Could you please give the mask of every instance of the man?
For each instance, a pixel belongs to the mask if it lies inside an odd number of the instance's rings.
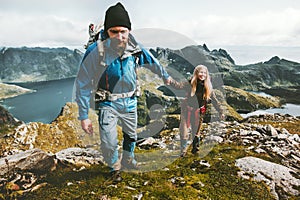
[[[137,98],[136,91],[138,87],[137,74],[136,70],[138,66],[143,66],[162,77],[165,83],[169,84],[172,79],[164,69],[152,55],[138,44],[130,33],[131,27],[131,23],[127,12],[121,3],[117,3],[116,5],[109,7],[105,14],[104,29],[100,33],[98,41],[89,46],[82,60],[76,80],[76,101],[79,107],[79,118],[82,128],[86,133],[93,134],[93,127],[90,119],[88,119],[88,111],[90,107],[90,102],[92,90],[96,87],[97,91],[97,96],[96,107],[99,111],[99,124],[101,143],[101,148],[105,162],[107,163],[111,170],[112,178],[116,183],[122,180],[120,174],[121,167],[131,169],[137,169],[137,161],[135,160],[134,153],[137,137],[136,131],[137,125]],[[119,120],[122,127],[123,137],[123,144],[122,160],[119,159],[118,150],[117,125]]]
[[[92,24],[91,22],[89,25],[89,37],[88,41],[86,45],[84,45],[84,48],[87,49],[89,45],[90,45],[96,41],[95,38],[96,40],[95,36],[96,38],[96,32],[94,26],[93,22]]]

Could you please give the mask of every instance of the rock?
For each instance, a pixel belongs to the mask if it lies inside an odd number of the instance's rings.
[[[199,190],[203,187],[205,186],[202,182],[198,181],[200,182],[196,182],[190,185],[192,186],[192,187],[198,190]]]
[[[4,107],[0,105],[0,129],[1,131],[1,126],[8,126],[12,125],[15,126],[19,124],[19,122],[7,111]]]
[[[206,137],[204,141],[206,143],[222,143],[223,142],[223,138],[219,136],[214,135],[210,135]]]
[[[266,130],[266,134],[268,134],[270,136],[278,136],[278,133],[275,128],[270,125],[267,125]]]
[[[282,165],[263,160],[259,158],[251,157],[246,157],[236,160],[236,166],[242,170],[239,174],[241,177],[250,179],[249,174],[252,176],[253,175],[254,180],[260,181],[264,181],[271,189],[271,193],[273,194],[276,199],[285,199],[285,195],[281,190],[291,195],[295,196],[299,195],[299,191],[294,188],[299,188],[300,182],[299,176],[295,178],[296,171]]]
[[[142,192],[136,195],[133,195],[132,198],[134,200],[141,200],[143,197],[143,193]]]
[[[33,186],[36,182],[38,180],[38,176],[30,172],[26,172],[18,171],[20,172],[15,172],[8,177],[9,178],[4,181],[7,181],[6,186],[6,188],[11,186],[15,186],[13,190],[18,190],[22,189],[23,190],[27,190]],[[16,187],[17,186],[19,187]]]
[[[58,160],[62,163],[68,165],[73,165],[77,167],[94,165],[95,164],[99,164],[103,165],[104,163],[103,158],[99,151],[95,150],[91,148],[69,148],[65,149],[56,153],[55,155]]]
[[[209,161],[203,160],[194,160],[192,164],[190,166],[191,169],[197,173],[202,173],[209,169],[212,166],[207,162]]]
[[[0,159],[0,176],[10,173],[16,170],[28,171],[36,173],[46,173],[51,171],[55,169],[56,165],[56,163],[55,159],[53,155],[50,155],[39,149],[30,149],[32,150],[23,151],[16,154],[5,157]]]
[[[149,149],[147,150],[151,149],[159,147],[158,146],[158,141],[152,137],[149,137],[145,139],[139,144],[138,143],[138,147],[142,149]]]
[[[184,177],[172,177],[170,180],[171,183],[178,186],[183,187],[187,184],[186,179],[185,181]]]
[[[15,129],[15,133],[14,138],[15,138],[14,143],[18,145],[28,145],[29,150],[30,149],[33,149],[36,138],[38,135],[38,131],[39,124],[37,123],[30,123],[30,125],[28,124],[22,124]]]

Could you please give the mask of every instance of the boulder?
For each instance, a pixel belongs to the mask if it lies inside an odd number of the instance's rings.
[[[27,171],[35,173],[46,173],[51,171],[55,169],[56,165],[56,163],[54,155],[50,155],[39,149],[30,149],[32,150],[23,151],[16,154],[5,157],[0,159],[0,176],[2,176],[18,170],[25,171]]]
[[[297,172],[289,168],[282,165],[263,160],[259,158],[253,157],[244,157],[236,160],[236,166],[240,168],[241,170],[239,174],[242,178],[250,179],[249,173],[252,177],[253,175],[254,180],[260,181],[264,181],[270,188],[272,193],[276,199],[285,199],[286,195],[285,193],[296,196],[299,195],[299,190],[295,189],[300,187],[300,181],[299,176],[296,176]]]
[[[57,159],[62,163],[68,165],[70,165],[78,167],[83,167],[81,166],[87,167],[94,164],[99,164],[103,165],[104,163],[103,158],[99,151],[95,150],[91,148],[68,148],[58,152],[55,154]]]

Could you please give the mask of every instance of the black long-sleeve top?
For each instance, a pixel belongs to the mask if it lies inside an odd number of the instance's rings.
[[[222,110],[219,102],[215,95],[214,91],[212,91],[210,99],[208,101],[204,99],[204,95],[205,91],[204,83],[203,81],[199,81],[197,82],[196,91],[194,96],[191,96],[191,88],[192,90],[191,84],[191,80],[188,81],[182,82],[180,82],[172,81],[171,84],[174,88],[178,89],[182,89],[185,90],[186,94],[185,96],[185,100],[188,106],[197,109],[195,108],[199,108],[209,103],[212,103],[216,110],[220,113],[222,113]]]

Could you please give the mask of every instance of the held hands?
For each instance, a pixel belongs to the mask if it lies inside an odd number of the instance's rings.
[[[84,131],[88,134],[92,135],[93,133],[93,128],[92,123],[90,119],[83,119],[85,120],[81,120],[81,126]]]
[[[166,85],[171,86],[176,89],[180,89],[184,88],[185,83],[183,82],[179,82],[175,80],[171,77],[167,78],[169,79],[164,80],[164,82]]]
[[[168,79],[164,80],[164,82],[166,85],[170,85],[173,79],[170,77]]]

